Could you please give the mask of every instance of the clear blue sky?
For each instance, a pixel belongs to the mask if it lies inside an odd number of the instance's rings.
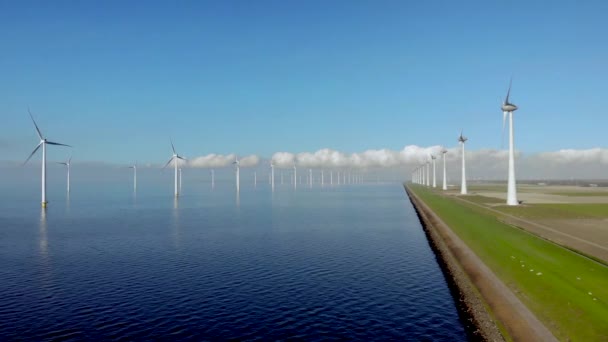
[[[122,163],[136,159],[149,162],[164,162],[169,155],[168,138],[172,136],[180,152],[189,157],[212,153],[258,154],[267,157],[277,151],[312,151],[327,147],[350,153],[370,148],[400,149],[407,144],[455,146],[459,128],[464,128],[472,149],[499,148],[502,114],[499,107],[512,74],[514,79],[512,100],[521,107],[516,114],[517,148],[525,152],[606,146],[608,75],[608,2],[464,1],[175,1],[4,1],[0,3],[0,160],[24,160],[38,141],[26,111],[29,104],[43,132],[52,140],[73,144],[78,159]]]

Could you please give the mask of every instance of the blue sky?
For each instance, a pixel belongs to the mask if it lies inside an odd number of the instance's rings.
[[[512,100],[521,107],[516,116],[516,148],[527,153],[572,148],[606,147],[607,112],[604,105],[608,88],[607,2],[523,2],[331,1],[203,1],[181,2],[103,1],[8,1],[0,3],[0,116],[0,160],[24,160],[38,142],[27,112],[28,104],[47,138],[74,145],[74,154],[79,160],[124,163],[134,160],[162,163],[170,156],[169,135],[181,154],[191,157],[212,153],[258,154],[269,158],[276,151],[314,151],[326,147],[350,153],[372,148],[402,149],[406,144],[455,146],[458,133],[464,127],[471,149],[500,148],[502,116],[499,108],[511,75],[514,79]],[[67,153],[54,148],[49,158],[60,158]]]

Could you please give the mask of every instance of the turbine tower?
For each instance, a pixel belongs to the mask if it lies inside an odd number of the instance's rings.
[[[458,140],[462,147],[462,173],[461,178],[462,176],[461,187],[461,194],[465,195],[468,193],[467,190],[466,174],[465,155],[465,144],[468,139],[462,135],[462,130],[458,139]]]
[[[421,165],[422,181],[422,185],[425,185],[426,184],[425,175],[425,164],[423,164]]]
[[[433,188],[436,188],[436,156],[432,155],[431,156],[433,168],[433,180],[432,184]]]
[[[297,187],[297,170],[296,163],[294,160],[293,169],[293,173],[294,187],[294,191]]]
[[[313,179],[312,178],[312,169],[309,169],[309,187],[312,188]]]
[[[270,164],[271,172],[271,186],[273,192],[275,187],[274,179],[275,181],[274,172],[274,164],[271,160]]]
[[[182,190],[182,168],[179,168],[179,191],[181,194]]]
[[[447,180],[446,161],[446,155],[447,151],[444,147],[441,151],[443,158],[443,185],[442,190],[447,190]]]
[[[430,182],[430,163],[427,159],[426,166],[426,186],[429,187],[431,183]]]
[[[164,166],[163,169],[167,167],[173,160],[174,164],[174,196],[177,197],[179,196],[178,179],[178,161],[181,160],[185,160],[183,161],[187,160],[178,154],[175,149],[171,139],[170,140],[173,153],[172,157],[169,160]]]
[[[236,169],[236,191],[239,192],[240,190],[240,163],[237,156],[235,156],[235,161],[232,163],[235,164]]]
[[[65,165],[67,168],[67,192],[69,195],[70,191],[70,173],[71,161],[72,157],[71,155],[67,161],[68,162],[59,162],[59,164]]]
[[[215,184],[215,178],[214,169],[211,169],[210,174],[211,172],[211,185],[212,189],[214,188]]]
[[[514,137],[513,114],[518,108],[516,105],[509,102],[509,98],[511,87],[511,82],[510,82],[507,94],[501,108],[503,112],[503,131],[504,133],[505,121],[508,115],[509,119],[509,152],[508,175],[508,182],[507,205],[514,206],[519,204],[517,197],[516,183],[515,172],[514,149]]]
[[[28,107],[28,112],[32,121],[34,125],[39,138],[40,138],[40,142],[31,153],[23,164],[24,166],[37,151],[42,145],[42,160],[41,169],[42,167],[41,176],[41,204],[44,209],[47,205],[46,194],[46,144],[51,145],[64,146],[71,147],[71,146],[64,144],[49,141],[43,137],[41,132],[36,123]]]
[[[137,189],[137,161],[134,165],[127,167],[134,170],[134,174],[133,187],[134,193]]]

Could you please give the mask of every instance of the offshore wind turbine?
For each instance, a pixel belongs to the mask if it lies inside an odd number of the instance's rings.
[[[239,192],[240,190],[240,163],[237,156],[235,156],[235,161],[232,163],[235,164],[236,169],[236,191]]]
[[[436,156],[432,155],[431,156],[433,168],[433,180],[432,184],[433,188],[436,188]]]
[[[134,165],[127,167],[134,170],[134,174],[133,187],[134,193],[137,189],[137,161]]]
[[[321,170],[321,185],[323,188],[324,184],[324,172],[325,171]]]
[[[516,105],[509,102],[509,98],[511,87],[511,82],[510,82],[507,94],[505,99],[501,107],[503,114],[503,133],[504,131],[506,118],[509,117],[509,152],[508,175],[508,184],[507,201],[507,205],[514,206],[519,204],[517,197],[516,183],[515,172],[514,149],[514,137],[513,114],[518,108]]]
[[[71,161],[72,157],[71,155],[67,161],[68,162],[60,162],[57,164],[61,164],[66,166],[67,168],[67,192],[69,195],[70,191],[70,173]]]
[[[52,145],[72,147],[69,145],[49,141],[45,138],[44,138],[33,117],[28,107],[28,112],[32,121],[34,125],[40,141],[39,143],[24,162],[23,165],[25,165],[37,151],[42,145],[42,158],[41,169],[42,167],[41,176],[41,204],[44,209],[48,203],[46,199],[46,145]]]
[[[312,169],[309,169],[309,187],[312,188],[313,181],[312,174]]]
[[[443,158],[443,183],[442,190],[447,190],[447,180],[446,161],[446,155],[447,151],[444,147],[441,151]]]
[[[179,168],[179,191],[181,194],[182,190],[182,168]]]
[[[211,169],[210,174],[211,172],[211,185],[212,189],[214,188],[215,184],[215,178],[214,169]]]
[[[275,181],[274,172],[274,164],[271,160],[270,164],[271,172],[271,188],[273,192],[275,187],[274,179]]]
[[[465,155],[465,144],[468,139],[462,135],[462,129],[459,137],[457,141],[461,144],[462,152],[462,171],[461,190],[461,194],[465,195],[468,193],[467,188],[466,174]]]
[[[174,196],[177,197],[179,196],[178,179],[178,162],[179,160],[183,160],[185,161],[186,159],[179,155],[176,151],[173,144],[171,138],[170,140],[173,153],[172,157],[169,160],[164,166],[163,169],[167,167],[173,160],[174,164]]]
[[[296,163],[294,160],[293,168],[293,172],[294,186],[294,191],[297,187],[297,170]]]

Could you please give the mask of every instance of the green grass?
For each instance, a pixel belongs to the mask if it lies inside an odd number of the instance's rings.
[[[480,204],[495,204],[504,203],[505,201],[501,199],[493,197],[489,197],[478,195],[468,195],[464,198],[469,201]]]
[[[429,207],[445,221],[454,231],[493,271],[497,276],[515,292],[518,296],[556,336],[559,340],[590,341],[608,340],[608,267],[514,227],[501,222],[490,211],[439,194],[419,186],[409,186]]]
[[[569,203],[565,204],[559,203],[561,204],[529,204],[521,206],[497,206],[492,208],[514,216],[530,219],[567,219],[588,218],[595,219],[608,218],[608,203],[596,203],[590,204],[586,203],[574,204]]]

